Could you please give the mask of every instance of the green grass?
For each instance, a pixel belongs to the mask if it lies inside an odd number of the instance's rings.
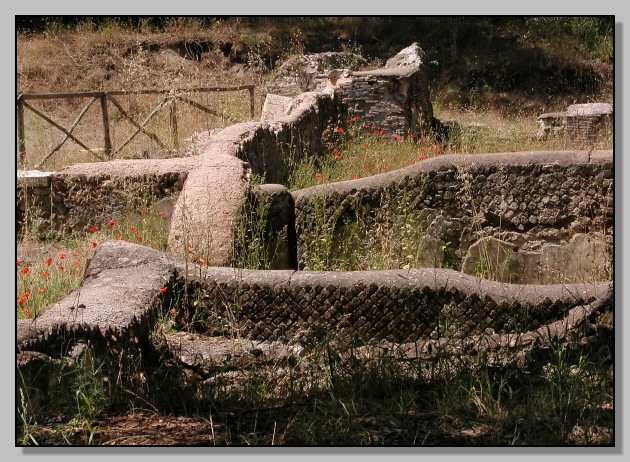
[[[48,254],[17,261],[17,308],[18,318],[34,318],[46,307],[61,300],[81,283],[86,267],[96,248],[102,242],[109,239],[117,239],[144,245],[163,251],[166,247],[168,236],[167,221],[162,213],[146,207],[130,211],[119,220],[112,219],[106,223],[93,223],[89,234],[76,236],[70,239],[64,239],[52,242]],[[37,245],[36,241],[27,235],[19,245],[25,251]]]

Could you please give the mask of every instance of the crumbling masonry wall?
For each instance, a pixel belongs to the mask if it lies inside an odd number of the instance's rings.
[[[88,232],[91,225],[104,224],[123,215],[134,204],[153,206],[170,213],[174,201],[181,191],[189,172],[198,166],[199,159],[192,157],[156,161],[152,160],[119,160],[103,163],[80,164],[43,175],[22,178],[18,176],[17,187],[16,222],[17,233],[19,236],[26,225],[33,234],[41,237],[59,237]]]
[[[391,196],[410,201],[410,208],[426,211],[426,233],[439,240],[451,242],[456,251],[454,256],[460,266],[470,246],[482,238],[492,236],[514,245],[517,251],[538,251],[545,243],[566,244],[577,233],[598,234],[608,245],[612,246],[613,204],[613,160],[611,151],[565,151],[456,155],[446,155],[430,159],[402,169],[362,179],[322,185],[294,192],[299,267],[303,269],[313,246],[311,228],[324,222],[338,234],[342,232],[344,222],[351,221],[366,207],[375,211],[384,206],[382,198]]]

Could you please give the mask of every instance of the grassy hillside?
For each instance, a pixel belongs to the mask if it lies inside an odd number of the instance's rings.
[[[359,52],[372,61],[381,63],[412,42],[418,42],[426,54],[432,89],[436,102],[462,105],[479,104],[504,104],[509,101],[528,101],[533,111],[550,110],[566,101],[581,102],[612,99],[613,17],[467,17],[417,16],[365,17],[204,17],[182,18],[148,17],[91,18],[17,17],[17,75],[18,91],[60,91],[176,84],[231,80],[262,79],[284,59],[293,53],[347,50]],[[190,58],[190,63],[173,69],[155,56],[160,50],[171,49]],[[224,73],[232,69],[238,71],[228,77]]]

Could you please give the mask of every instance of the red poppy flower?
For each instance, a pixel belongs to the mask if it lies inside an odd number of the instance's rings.
[[[317,173],[316,172],[315,177],[317,180],[321,180],[322,179],[322,175],[321,173]]]
[[[92,225],[90,229],[91,232],[93,233],[97,231],[98,230],[97,226],[93,225]]]
[[[64,270],[65,269],[63,265],[58,263],[57,262],[57,266],[60,270]]]
[[[73,265],[78,266],[82,263],[78,260],[75,260],[73,263]]]
[[[59,253],[59,257],[60,259],[64,259],[67,255],[67,253]]]
[[[159,213],[158,211],[158,215],[162,216],[166,213],[164,211],[160,211]]]
[[[22,261],[18,260],[17,261],[17,267],[20,267],[22,263]]]
[[[332,152],[332,153],[334,156],[338,156],[339,155],[339,151],[338,149],[334,149]]]
[[[136,236],[137,241],[141,241],[144,239],[140,236]]]
[[[108,222],[108,226],[111,227],[115,226],[116,222],[115,220],[111,220]]]
[[[371,126],[367,124],[363,127],[366,129],[369,129],[370,127]]]
[[[27,306],[23,307],[23,311],[24,313],[27,318],[31,318],[33,317],[30,311],[29,307],[25,307]]]
[[[337,130],[338,133],[342,133],[343,132],[343,128],[342,127],[338,127]]]
[[[358,120],[359,118],[359,116],[358,115],[354,115],[352,119],[354,120]]]
[[[46,265],[49,266],[52,264],[52,258],[50,257],[46,259]]]
[[[138,232],[138,228],[132,227],[131,226],[130,231],[135,234]]]
[[[166,293],[168,289],[167,287],[163,287],[159,289],[160,293]]]
[[[94,248],[98,245],[97,242],[91,242],[91,246]]]
[[[143,214],[147,212],[147,210],[145,209],[141,209],[140,208],[139,213]]]
[[[172,309],[168,312],[174,316],[177,315],[177,311],[174,309]]]
[[[39,294],[43,294],[46,290],[46,287],[43,287],[39,289],[38,292]]]
[[[22,274],[27,275],[30,273],[30,267],[24,267],[21,271]]]
[[[357,180],[358,178],[357,174],[356,176],[355,174],[353,177],[353,180]]]
[[[421,155],[420,156],[419,154],[418,159],[422,161],[423,160],[425,159],[425,156]]]
[[[40,273],[40,274],[42,278],[45,278],[49,276],[50,272],[47,270]]]

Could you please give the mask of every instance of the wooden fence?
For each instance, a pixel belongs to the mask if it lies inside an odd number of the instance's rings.
[[[254,84],[226,87],[207,87],[180,89],[149,89],[52,93],[22,93],[17,96],[16,106],[18,147],[20,162],[22,166],[26,160],[26,146],[24,133],[24,109],[29,110],[64,133],[64,137],[53,148],[34,168],[37,169],[56,152],[70,139],[99,159],[104,160],[110,159],[119,152],[141,132],[162,148],[166,148],[166,144],[146,128],[149,121],[165,107],[169,106],[169,122],[173,146],[177,148],[179,143],[177,129],[177,109],[176,102],[180,101],[211,115],[227,119],[232,122],[238,122],[230,116],[207,107],[185,95],[195,92],[199,93],[239,91],[247,90],[249,94],[249,102],[250,116],[254,118]],[[100,101],[102,116],[104,150],[105,158],[90,148],[72,133],[88,110],[96,101]],[[26,101],[34,100],[71,99],[72,98],[90,98],[70,127],[66,128],[49,116],[31,105]],[[143,94],[163,94],[164,96],[158,105],[140,122],[136,121],[123,107],[114,96],[137,95]],[[117,146],[112,146],[108,108],[108,102],[114,105],[123,117],[131,123],[136,129],[127,139]]]

